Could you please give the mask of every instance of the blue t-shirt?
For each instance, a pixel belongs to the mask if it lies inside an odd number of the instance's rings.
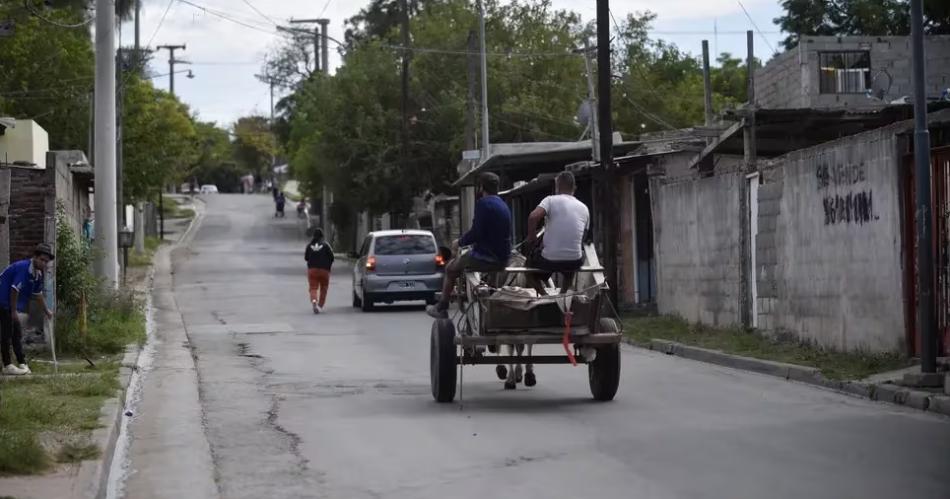
[[[44,284],[44,273],[33,267],[31,258],[13,263],[0,274],[0,307],[11,310],[11,290],[16,289],[19,293],[17,307],[18,312],[27,312],[29,302],[34,296],[43,294]]]
[[[472,256],[480,260],[493,263],[507,263],[511,250],[511,237],[512,217],[509,207],[498,195],[487,195],[475,202],[473,223],[471,229],[460,239],[459,244],[463,246],[474,245]]]

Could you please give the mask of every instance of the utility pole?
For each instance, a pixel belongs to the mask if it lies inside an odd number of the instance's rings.
[[[174,67],[176,63],[188,63],[187,61],[175,60],[175,50],[186,50],[186,44],[180,45],[161,45],[156,48],[169,50],[169,91],[172,96],[175,97],[174,78],[175,72]],[[165,187],[163,179],[159,197],[159,225],[160,239],[164,240],[164,217],[163,200]]]
[[[485,24],[485,14],[484,5],[482,0],[478,0],[480,40],[481,64],[482,124],[482,153],[481,162],[487,161],[490,155],[490,135],[488,105],[487,70],[486,31]]]
[[[96,272],[106,285],[114,289],[118,284],[118,233],[116,213],[116,106],[115,71],[115,10],[112,0],[96,0],[96,21],[95,38],[96,46],[95,69],[95,149],[94,153],[96,186],[95,187],[95,207],[97,211],[96,243],[97,249]]]
[[[409,76],[411,53],[410,49],[409,16],[408,4],[407,0],[400,0],[400,14],[401,34],[403,49],[401,52],[401,111],[402,117],[401,150],[401,167],[403,172],[408,172],[409,154],[409,148],[410,144],[409,137]]]
[[[619,215],[616,174],[613,162],[611,92],[612,80],[610,42],[611,35],[610,31],[611,21],[609,6],[609,0],[597,0],[597,18],[598,106],[601,167],[600,175],[602,179],[601,185],[603,190],[605,210],[601,218],[605,223],[603,240],[605,248],[607,278],[611,298],[616,304],[619,294],[617,264],[617,236],[619,232]]]
[[[477,137],[479,132],[478,115],[478,102],[477,97],[479,81],[479,64],[480,60],[478,36],[474,30],[470,30],[468,35],[467,78],[467,101],[465,118],[466,122],[464,132],[465,150],[470,151],[475,150],[479,147]],[[471,225],[473,218],[474,196],[474,187],[470,185],[462,185],[460,189],[459,204],[459,214],[458,227],[461,233],[467,232]],[[473,168],[479,162],[476,160],[470,160],[458,170],[459,175],[463,175]],[[451,231],[445,235],[447,243],[453,239]]]
[[[712,91],[711,84],[710,66],[709,45],[708,40],[702,40],[702,47],[703,74],[704,92],[705,122],[706,127],[712,125],[713,121]]]
[[[136,63],[138,63],[138,59],[140,52],[141,47],[140,44],[140,25],[141,5],[143,0],[135,0],[134,31],[134,44],[136,60]]]
[[[921,345],[921,372],[932,376],[936,373],[937,347],[937,338],[933,278],[934,271],[932,230],[933,225],[930,153],[930,139],[928,127],[925,87],[925,60],[924,56],[922,0],[911,0],[911,39],[913,66],[914,124],[915,123],[914,148],[916,187],[917,251],[918,297],[917,324]]]
[[[320,66],[324,74],[329,75],[328,48],[328,37],[329,39],[328,31],[329,19],[320,19],[316,22],[320,23],[321,29],[320,41],[321,47],[321,62]]]
[[[593,52],[597,49],[593,49],[585,38],[585,46],[584,51],[588,90],[588,104],[590,113],[589,126],[591,130],[592,158],[594,162],[600,162],[601,158],[600,153],[600,143],[597,105],[593,72],[593,67],[591,59]]]
[[[328,75],[328,56],[327,45],[328,37],[327,28],[329,23],[329,19],[302,19],[296,20],[292,19],[288,22],[292,24],[311,24],[315,23],[319,24],[322,29],[322,34],[320,28],[313,29],[314,49],[314,64],[316,73],[322,72]]]
[[[748,182],[757,180],[746,177],[741,180],[739,191],[739,215],[741,263],[739,268],[740,288],[738,307],[740,322],[747,327],[751,327],[755,322],[754,314],[755,307],[751,290],[751,282],[755,277],[756,269],[751,266],[752,254],[755,250],[752,238],[749,216],[751,203],[750,196],[752,191]],[[756,107],[754,83],[754,40],[753,31],[747,30],[747,101],[744,107],[744,117],[745,125],[743,129],[744,159],[743,172],[747,175],[754,173],[757,168],[756,119]]]
[[[125,66],[124,53],[123,48],[118,47],[116,57],[116,139],[116,182],[118,214],[117,222],[120,228],[124,228],[127,223],[124,206],[123,172],[124,168],[124,159],[123,148],[124,138],[122,117],[124,100],[124,77]]]

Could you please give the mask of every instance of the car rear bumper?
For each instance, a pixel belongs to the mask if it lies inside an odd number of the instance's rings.
[[[372,295],[374,300],[385,301],[398,301],[427,300],[432,299],[435,293],[441,290],[443,281],[443,272],[429,275],[365,275],[363,282],[363,288],[364,296],[368,293]]]

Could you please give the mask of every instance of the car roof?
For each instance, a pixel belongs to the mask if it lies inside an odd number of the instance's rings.
[[[417,235],[430,236],[434,237],[431,231],[424,230],[408,229],[401,229],[399,230],[386,230],[370,232],[368,235],[375,237],[387,236],[404,235]]]

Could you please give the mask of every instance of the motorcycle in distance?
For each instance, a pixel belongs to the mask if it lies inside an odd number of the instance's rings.
[[[302,219],[306,217],[306,212],[307,204],[305,200],[301,200],[297,205],[296,207],[297,211],[297,215],[299,219]]]

